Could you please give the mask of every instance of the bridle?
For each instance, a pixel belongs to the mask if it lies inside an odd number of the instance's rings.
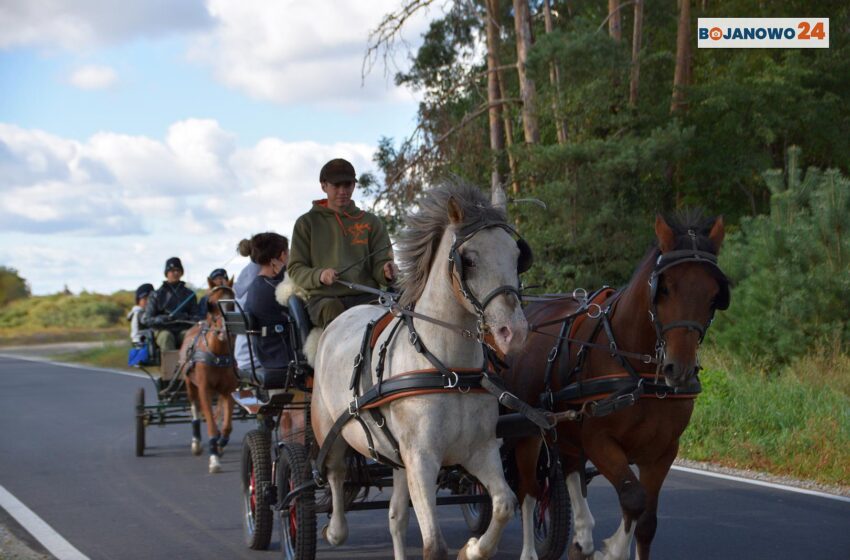
[[[682,328],[697,332],[699,336],[698,344],[701,344],[709,327],[713,322],[716,310],[724,310],[728,308],[730,301],[729,280],[718,265],[718,259],[715,254],[697,249],[696,234],[693,230],[687,230],[692,243],[692,249],[670,251],[659,255],[649,279],[649,316],[656,333],[656,358],[659,370],[666,356],[666,333],[673,329]],[[657,306],[659,284],[662,274],[667,270],[683,263],[697,263],[707,265],[715,275],[720,287],[718,294],[712,306],[710,317],[705,324],[692,320],[676,320],[664,324],[660,321]]]
[[[487,306],[498,296],[504,294],[514,294],[521,305],[522,298],[519,275],[529,269],[533,262],[533,256],[530,246],[510,225],[500,222],[482,222],[466,230],[460,236],[456,231],[453,235],[453,241],[449,252],[448,263],[449,276],[453,286],[473,308],[478,318],[477,327],[479,338],[488,330],[484,317]],[[468,284],[459,250],[461,246],[481,231],[493,228],[500,228],[517,237],[516,243],[520,253],[517,263],[517,285],[506,284],[496,287],[480,299],[475,294]]]
[[[217,306],[216,304],[213,308],[218,310],[218,313],[213,313],[212,322],[209,322],[205,320],[202,323],[200,335],[205,338],[206,334],[210,333],[214,334],[219,341],[224,341],[227,335],[226,329],[223,324],[223,316]],[[232,288],[228,286],[216,286],[210,290],[208,295],[211,296],[218,291],[226,291],[233,297],[235,294]]]

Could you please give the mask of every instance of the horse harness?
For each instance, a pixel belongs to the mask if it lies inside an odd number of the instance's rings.
[[[610,319],[623,292],[604,287],[585,297],[573,297],[581,302],[577,311],[563,318],[536,325],[535,329],[561,322],[561,328],[555,344],[549,352],[544,377],[545,391],[541,396],[541,405],[548,410],[553,410],[557,402],[580,405],[576,420],[585,415],[601,417],[633,405],[642,397],[694,399],[702,391],[698,377],[685,387],[675,388],[658,381],[666,352],[666,333],[672,329],[681,328],[697,331],[700,344],[713,320],[715,311],[727,309],[730,303],[729,280],[718,266],[716,255],[697,249],[694,232],[688,231],[693,243],[693,249],[672,251],[659,255],[649,279],[650,301],[649,316],[656,333],[655,356],[624,351],[617,346]],[[709,265],[721,286],[712,308],[711,316],[706,324],[687,320],[672,321],[665,325],[658,319],[657,302],[660,277],[668,269],[688,261]],[[588,352],[593,349],[605,350],[616,359],[625,372],[582,381],[581,376]],[[586,317],[598,321],[587,340],[575,339],[575,334]],[[566,342],[566,359],[559,360],[559,375],[563,388],[553,393],[551,386],[554,365],[562,351]],[[643,364],[656,364],[655,372],[638,372],[628,358],[639,360]],[[573,368],[569,368],[570,342],[579,346]],[[591,343],[602,331],[606,334],[608,345]]]
[[[187,355],[188,359],[181,365],[180,373],[186,372],[190,373],[196,363],[202,363],[211,367],[226,368],[234,366],[234,361],[232,353],[222,354],[216,354],[210,351],[206,341],[206,335],[211,332],[216,333],[220,332],[220,329],[214,329],[211,325],[206,322],[199,322],[201,327],[187,350]],[[200,342],[206,349],[200,348]]]
[[[347,282],[339,282],[350,287],[378,295],[380,304],[389,309],[382,316],[368,323],[355,361],[349,386],[354,396],[347,409],[339,416],[329,431],[314,462],[313,475],[315,480],[324,483],[324,467],[327,456],[346,424],[353,419],[359,422],[365,433],[369,452],[373,459],[396,468],[404,468],[397,441],[390,430],[379,408],[390,401],[409,396],[439,393],[489,393],[497,397],[499,403],[522,414],[542,430],[551,430],[555,425],[544,412],[530,406],[509,391],[490,366],[501,361],[484,338],[488,330],[484,318],[484,310],[499,294],[513,294],[522,301],[519,286],[506,285],[495,288],[480,301],[466,283],[458,248],[483,228],[499,227],[517,235],[511,226],[498,222],[479,224],[454,237],[449,256],[449,273],[457,292],[469,302],[477,313],[476,332],[416,312],[410,307],[403,308],[398,305],[395,294]],[[483,347],[484,362],[480,368],[449,368],[428,350],[415,328],[413,319],[420,319],[457,332],[465,338],[474,339]],[[384,380],[386,352],[403,324],[407,328],[409,342],[417,352],[424,356],[433,368],[406,372]],[[376,450],[371,430],[361,416],[364,411],[368,413],[392,446],[395,458],[387,457]],[[370,388],[361,394],[361,380],[364,372],[371,369],[372,355],[380,334],[394,322],[388,335],[378,350],[378,359],[375,367],[376,381]],[[518,274],[530,268],[533,259],[529,245],[521,238],[516,242],[520,252],[517,269]]]

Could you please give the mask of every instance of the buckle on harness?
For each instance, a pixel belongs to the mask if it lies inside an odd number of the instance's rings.
[[[357,396],[355,395],[353,401],[349,403],[348,407],[348,411],[351,416],[358,416],[359,412],[359,401]]]
[[[550,363],[554,362],[557,356],[558,351],[558,347],[557,345],[552,347],[547,357],[547,362]]]
[[[602,315],[603,311],[600,305],[596,303],[592,303],[587,306],[587,316],[592,319],[598,318]],[[592,313],[590,309],[596,308],[596,313]]]
[[[453,389],[457,387],[459,382],[459,375],[454,371],[449,370],[449,373],[455,377],[448,377],[446,384],[443,388],[449,389]]]
[[[588,293],[586,289],[582,288],[577,288],[573,290],[572,295],[574,299],[579,300],[586,301]]]

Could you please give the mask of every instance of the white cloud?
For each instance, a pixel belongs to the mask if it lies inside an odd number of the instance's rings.
[[[396,0],[375,0],[367,2],[269,2],[265,0],[209,0],[208,9],[217,24],[197,41],[190,54],[190,58],[210,65],[219,80],[254,97],[281,103],[303,102],[332,104],[353,107],[366,101],[377,102],[396,99],[410,99],[407,92],[388,83],[380,70],[367,78],[365,87],[361,87],[361,68],[369,32],[376,28],[385,14],[399,7]],[[404,36],[410,44],[416,45],[430,18],[428,9],[412,16],[405,26]]]
[[[159,279],[163,260],[175,253],[185,260],[188,280],[200,286],[209,271],[233,259],[237,241],[259,231],[273,230],[289,236],[297,216],[309,210],[312,200],[324,197],[317,177],[322,164],[335,157],[349,158],[359,173],[371,170],[372,145],[352,143],[322,144],[311,142],[289,142],[267,137],[251,147],[237,148],[231,135],[212,120],[189,119],[172,124],[162,139],[102,132],[81,143],[39,131],[0,123],[0,263],[17,268],[32,284],[36,293],[59,290],[66,282],[72,290],[89,289],[112,291]],[[67,259],[65,251],[85,252],[85,259]]]
[[[116,73],[110,66],[88,65],[76,69],[69,75],[69,83],[75,87],[86,90],[108,89],[117,83],[118,77]]]
[[[112,0],[4,0],[0,5],[0,49],[24,46],[82,52],[104,45],[129,43],[140,38],[156,38],[171,34],[183,34],[191,46],[188,52],[189,59],[207,66],[221,83],[256,98],[283,104],[302,102],[355,110],[364,104],[413,100],[412,93],[391,83],[394,69],[383,69],[379,66],[361,83],[361,70],[369,33],[378,26],[384,15],[399,8],[397,0],[288,2],[263,0],[125,0],[117,4]],[[441,13],[450,0],[442,0],[417,12],[405,22],[396,61],[407,67],[407,48],[415,50],[430,20]],[[93,89],[111,86],[117,78],[112,70],[93,66],[79,69],[69,80],[76,88]]]
[[[155,37],[175,32],[197,30],[209,26],[211,20],[202,0],[127,0],[117,3],[111,0],[6,0],[0,3],[0,49],[21,46],[34,46],[78,51],[103,44],[124,42],[143,37]]]

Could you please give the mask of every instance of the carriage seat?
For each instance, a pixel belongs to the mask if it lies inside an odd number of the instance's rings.
[[[230,337],[242,335],[247,337],[250,360],[250,369],[246,371],[236,367],[237,376],[244,382],[267,390],[282,389],[292,384],[290,377],[291,366],[286,368],[270,368],[258,366],[257,351],[257,343],[260,338],[268,336],[276,336],[287,338],[292,328],[291,321],[285,316],[280,324],[269,327],[257,328],[255,318],[235,300],[219,300],[219,304],[224,320],[225,329]],[[291,347],[291,335],[286,343]]]
[[[312,329],[312,324],[306,309],[304,300],[298,296],[293,294],[288,298],[287,302],[290,315],[295,323],[294,326],[300,342],[299,348],[304,348],[308,337]]]

